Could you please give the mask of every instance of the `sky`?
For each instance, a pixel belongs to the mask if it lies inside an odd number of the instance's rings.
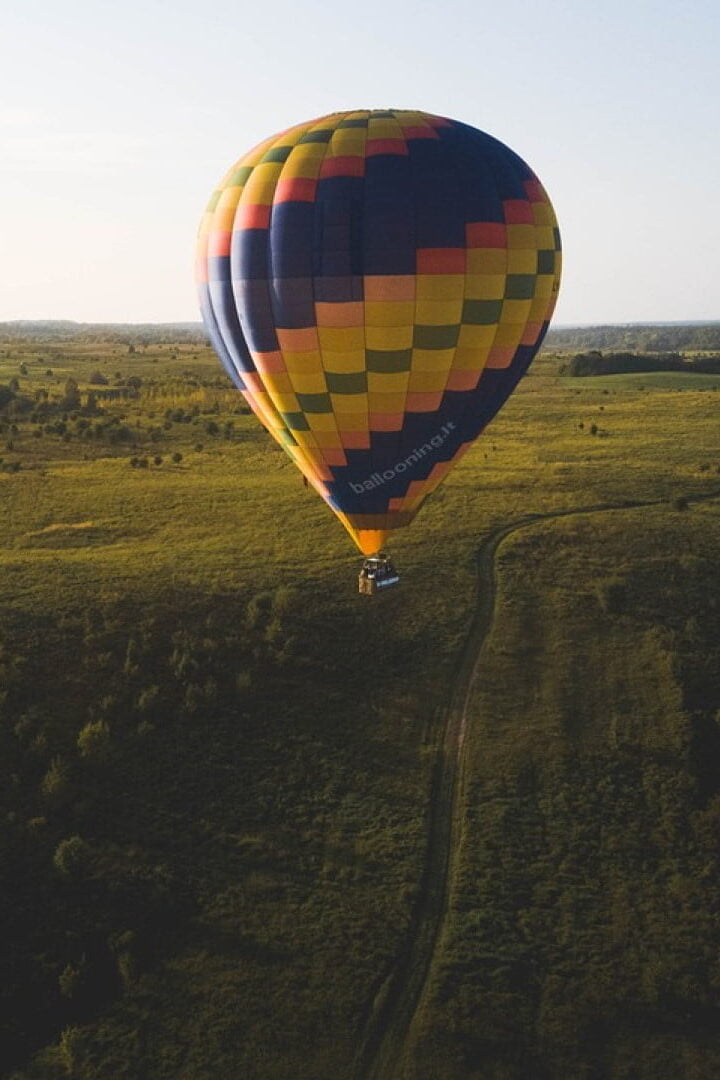
[[[720,186],[720,4],[715,0],[492,0],[373,0],[351,4],[321,0],[215,0],[203,3],[184,0],[25,0],[4,13],[0,58],[0,319],[67,319],[96,322],[162,322],[198,320],[192,265],[196,228],[208,197],[229,166],[263,137],[328,112],[357,108],[418,108],[462,120],[500,138],[530,164],[550,194],[561,226],[566,266],[554,324],[720,319],[720,215],[716,208]]]

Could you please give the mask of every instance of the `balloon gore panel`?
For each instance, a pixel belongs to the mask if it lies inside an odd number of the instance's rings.
[[[405,526],[510,395],[541,345],[555,304],[560,278],[560,238],[552,205],[536,176],[514,152],[484,132],[452,120],[412,110],[361,111],[327,116],[273,136],[235,163],[214,194],[199,228],[197,275],[203,319],[221,362],[258,417],[339,517],[363,552],[374,553],[393,529]]]

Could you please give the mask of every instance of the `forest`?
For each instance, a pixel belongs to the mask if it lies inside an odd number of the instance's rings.
[[[332,516],[250,414],[201,339],[116,329],[68,334],[0,334],[0,972],[0,1075],[11,1080],[206,1080],[394,1076],[401,1080],[714,1080],[720,1073],[720,862],[720,596],[716,568],[720,529],[717,369],[668,384],[665,370],[643,371],[642,381],[568,377],[566,353],[545,349],[507,406],[392,549],[403,583],[384,597],[357,596],[358,555]],[[370,1019],[411,939],[425,890],[428,838],[445,719],[463,663],[473,662],[455,803],[447,898],[430,966],[394,1067],[358,1057]],[[491,585],[479,570],[478,549],[498,529],[487,631],[476,659],[470,626]]]

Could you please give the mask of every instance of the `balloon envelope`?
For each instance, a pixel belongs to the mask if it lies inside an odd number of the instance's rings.
[[[358,111],[332,114],[276,134],[238,160],[216,189],[199,228],[197,274],[203,318],[218,356],[253,410],[343,522],[363,553],[375,553],[394,529],[408,525],[426,499],[507,399],[540,347],[554,307],[560,277],[560,240],[553,208],[537,177],[515,153],[491,136],[462,123],[416,110]]]

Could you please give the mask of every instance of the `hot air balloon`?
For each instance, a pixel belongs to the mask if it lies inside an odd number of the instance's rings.
[[[203,319],[218,357],[254,412],[332,509],[368,559],[363,570],[371,592],[398,576],[381,550],[390,535],[411,522],[424,502],[488,424],[514,389],[541,345],[556,301],[560,272],[560,237],[552,205],[535,174],[513,151],[491,136],[464,123],[418,111],[391,109],[334,113],[275,134],[238,160],[215,190],[199,229],[197,276]]]

